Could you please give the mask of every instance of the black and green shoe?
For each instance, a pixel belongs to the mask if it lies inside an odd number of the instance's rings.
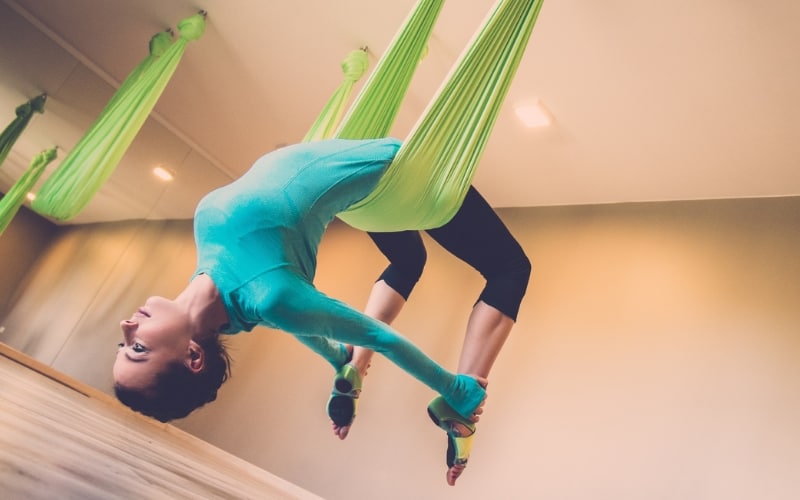
[[[446,459],[447,467],[451,468],[455,465],[465,465],[469,457],[476,428],[475,423],[465,419],[460,415],[445,401],[443,397],[438,396],[429,403],[427,410],[429,416],[433,422],[447,433],[448,445]],[[460,424],[466,428],[467,432],[461,433],[455,426],[456,423]]]
[[[332,392],[327,405],[327,412],[334,424],[341,427],[351,425],[355,417],[356,413],[357,400],[361,391],[362,385],[362,378],[357,368],[349,363],[342,366],[335,376]]]

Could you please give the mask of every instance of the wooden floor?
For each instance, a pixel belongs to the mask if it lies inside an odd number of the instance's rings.
[[[0,343],[0,498],[6,500],[27,499],[171,499],[190,498],[205,499],[220,498],[243,499],[320,499],[298,487],[216,448],[174,427],[149,420],[120,407],[111,397],[63,376]]]

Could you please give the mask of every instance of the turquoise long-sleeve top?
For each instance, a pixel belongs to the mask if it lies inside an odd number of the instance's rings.
[[[391,138],[370,140],[330,140],[299,144],[274,151],[258,159],[247,173],[232,183],[212,192],[202,199],[196,210],[194,224],[198,258],[197,274],[207,274],[218,288],[229,317],[225,334],[251,330],[258,324],[290,333],[323,357],[337,369],[348,361],[344,343],[367,347],[380,353],[443,396],[456,411],[468,418],[485,396],[485,391],[474,378],[449,372],[433,361],[412,343],[385,324],[371,318],[342,302],[327,296],[313,287],[317,250],[323,233],[336,214],[362,199],[372,191],[399,149],[401,142]]]

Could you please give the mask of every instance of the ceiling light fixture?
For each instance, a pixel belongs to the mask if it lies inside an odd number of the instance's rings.
[[[168,170],[160,166],[158,166],[153,169],[153,174],[157,177],[163,181],[168,182],[174,180],[174,175]]]
[[[521,102],[514,106],[514,110],[517,116],[526,127],[533,128],[549,126],[552,120],[549,114],[544,108],[538,98],[529,101]]]
[[[28,192],[26,195],[27,200],[32,202],[36,198],[36,194],[32,192]]]

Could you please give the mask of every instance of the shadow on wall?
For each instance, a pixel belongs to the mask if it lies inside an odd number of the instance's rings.
[[[26,276],[36,261],[52,242],[59,232],[59,227],[31,211],[26,207],[22,207],[11,224],[0,236],[0,302],[0,327],[4,326],[4,319],[13,306],[14,301],[24,287]],[[0,341],[4,337],[0,331]]]

